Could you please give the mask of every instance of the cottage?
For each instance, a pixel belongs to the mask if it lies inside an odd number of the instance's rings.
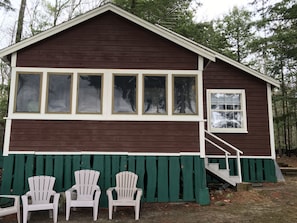
[[[144,201],[149,202],[195,201],[201,204],[209,204],[208,181],[215,178],[225,181],[232,185],[242,182],[276,182],[275,165],[275,156],[271,94],[272,88],[280,86],[278,82],[247,67],[162,27],[151,24],[111,4],[107,4],[101,7],[0,51],[0,57],[9,63],[12,69],[10,96],[3,148],[4,164],[3,180],[1,189],[2,193],[22,194],[28,187],[26,180],[29,176],[43,174],[56,176],[56,191],[65,191],[74,183],[73,172],[78,169],[89,168],[101,171],[99,183],[102,190],[114,185],[115,174],[121,170],[131,170],[139,175],[139,187],[144,188]],[[106,203],[104,192],[100,204]]]

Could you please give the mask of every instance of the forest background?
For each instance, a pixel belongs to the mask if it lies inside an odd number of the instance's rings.
[[[128,11],[154,24],[158,24],[214,50],[277,80],[280,82],[280,88],[273,90],[273,102],[275,141],[277,153],[290,155],[297,152],[297,4],[296,0],[250,0],[248,9],[235,7],[227,13],[221,17],[210,21],[197,21],[195,17],[201,8],[201,1],[197,0],[71,0],[21,0],[18,19],[17,18],[8,31],[11,37],[9,43],[13,44],[31,36],[35,35],[59,24],[105,4],[111,2]],[[10,68],[4,61],[0,60],[0,127],[4,128],[7,111],[8,97],[10,78]],[[10,0],[0,0],[0,10],[9,11],[15,11]]]

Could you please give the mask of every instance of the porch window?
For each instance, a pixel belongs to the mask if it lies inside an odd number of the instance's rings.
[[[19,73],[21,74],[17,74],[17,87],[15,107],[15,112],[31,112],[36,113],[40,112],[40,106],[41,78],[41,74],[36,73],[34,74],[23,74]]]
[[[225,132],[240,133],[247,132],[246,117],[245,92],[244,90],[217,90],[211,89],[213,90],[207,90],[208,102],[208,118],[209,122],[208,125],[210,131],[215,132]]]
[[[137,80],[137,76],[135,75],[122,75],[114,74],[113,77],[113,113],[135,114],[137,113],[137,103],[136,105],[137,97],[137,84],[136,86]]]
[[[77,113],[101,113],[101,108],[102,94],[101,90],[102,88],[101,83],[102,83],[101,79],[101,75],[97,75],[79,74],[78,83],[78,88],[77,109]]]
[[[166,84],[166,76],[150,75],[144,75],[143,80],[143,96],[144,94],[143,102],[143,113],[146,114],[166,114],[167,112],[167,96],[166,91],[167,93]]]
[[[52,113],[70,113],[71,111],[71,92],[72,78],[72,74],[48,74],[48,81],[47,102],[47,112]]]
[[[174,75],[173,78],[173,89],[174,93],[173,97],[174,103],[173,114],[197,114],[197,109],[198,111],[197,104],[197,85],[196,76],[178,76]]]

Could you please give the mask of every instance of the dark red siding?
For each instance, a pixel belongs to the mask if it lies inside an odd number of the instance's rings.
[[[198,135],[198,123],[194,122],[147,122],[107,121],[75,121],[33,120],[13,120],[11,134],[10,151],[49,151],[53,152],[57,151],[61,152],[65,151],[70,152],[88,151],[105,152],[143,152],[166,153],[189,152],[199,152]]]
[[[208,65],[204,73],[204,92],[206,95],[206,89],[245,89],[246,96],[247,116],[247,127],[248,133],[236,133],[232,134],[228,133],[220,134],[216,134],[243,151],[245,155],[249,156],[264,155],[270,155],[270,144],[269,125],[266,82],[263,81],[230,65],[219,60],[216,62]],[[211,151],[206,149],[206,153]],[[204,97],[204,101],[206,101],[206,97]],[[207,105],[204,103],[205,109]],[[205,118],[206,114],[206,108],[205,111]]]
[[[107,12],[100,15],[46,39],[21,50],[18,52],[17,61],[17,66],[24,67],[43,67],[66,68],[99,68],[116,69],[116,68],[129,69],[197,69],[197,56],[196,54],[149,31],[111,12]]]

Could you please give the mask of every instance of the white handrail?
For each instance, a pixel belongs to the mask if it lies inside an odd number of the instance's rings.
[[[205,131],[206,133],[220,142],[224,144],[235,151],[236,153],[237,167],[238,177],[240,178],[240,182],[242,182],[241,166],[240,155],[241,154],[243,154],[243,151],[240,150],[234,146],[220,138],[206,130]],[[231,154],[230,152],[224,149],[220,146],[210,140],[206,138],[204,139],[211,144],[225,153],[225,156],[226,168],[229,172],[229,160],[228,156],[232,155]]]
[[[218,137],[215,135],[206,130],[205,131],[205,132],[219,141],[223,143],[234,150],[240,152],[238,153],[243,154],[243,151],[240,150],[234,146]]]

